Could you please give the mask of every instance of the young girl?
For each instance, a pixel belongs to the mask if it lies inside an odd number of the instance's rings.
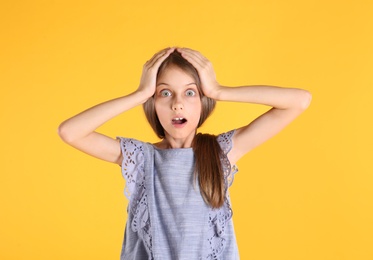
[[[128,216],[121,256],[121,259],[171,259],[216,259],[227,260],[240,259],[234,233],[228,188],[232,183],[233,177],[237,170],[235,164],[245,154],[277,133],[304,111],[310,103],[311,95],[306,90],[265,86],[224,87],[218,83],[211,63],[197,51],[185,48],[169,48],[159,52],[146,62],[138,89],[130,94],[95,106],[63,122],[59,128],[59,134],[64,141],[76,148],[95,157],[121,165],[123,175],[126,181],[126,195],[129,199]],[[205,134],[196,134],[197,129],[205,120],[214,108],[216,100],[244,102],[268,105],[272,108],[249,124],[216,136]],[[101,125],[116,116],[142,103],[148,121],[161,141],[153,144],[127,138],[113,139],[94,131]]]

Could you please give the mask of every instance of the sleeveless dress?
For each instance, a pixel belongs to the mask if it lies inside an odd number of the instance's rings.
[[[151,144],[133,139],[118,137],[123,155],[122,174],[126,182],[125,194],[129,201],[127,212],[128,216],[121,254],[121,260],[206,260],[238,260],[239,256],[232,220],[232,211],[227,187],[225,202],[221,208],[214,209],[205,203],[200,193],[198,181],[194,180],[194,153],[192,148],[166,149],[160,149]],[[237,171],[236,166],[231,167],[226,154],[232,149],[232,137],[235,130],[216,136],[223,152],[221,159],[226,187],[232,184],[234,175]]]

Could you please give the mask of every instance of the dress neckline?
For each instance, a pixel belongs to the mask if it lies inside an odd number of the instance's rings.
[[[166,151],[164,152],[171,151],[190,151],[194,149],[192,147],[184,148],[160,148],[155,145],[156,144],[150,143],[149,143],[155,150],[162,151]]]

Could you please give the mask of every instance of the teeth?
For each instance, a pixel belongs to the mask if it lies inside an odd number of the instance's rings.
[[[175,118],[172,120],[179,121],[185,119],[183,118]]]

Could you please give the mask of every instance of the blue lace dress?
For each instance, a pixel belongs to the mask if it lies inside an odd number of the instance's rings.
[[[129,200],[127,221],[121,255],[121,260],[191,260],[204,259],[235,260],[239,258],[232,220],[232,210],[230,204],[229,194],[227,189],[225,202],[223,206],[217,209],[213,209],[205,203],[200,194],[198,183],[193,179],[194,161],[193,148],[167,149],[160,149],[149,143],[145,143],[137,140],[119,137],[123,155],[122,174],[126,181],[125,194]],[[238,171],[235,166],[231,167],[226,155],[232,147],[232,138],[234,130],[216,137],[224,153],[221,159],[225,176],[226,188],[232,184],[234,174]]]

